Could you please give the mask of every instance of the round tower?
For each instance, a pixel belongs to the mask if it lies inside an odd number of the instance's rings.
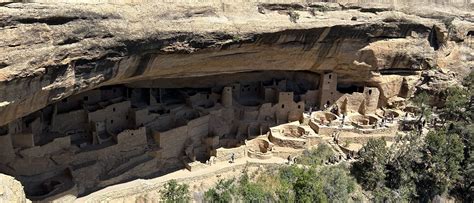
[[[221,97],[222,105],[227,108],[233,107],[232,106],[232,102],[233,98],[232,93],[232,87],[224,87],[221,95],[222,99]]]

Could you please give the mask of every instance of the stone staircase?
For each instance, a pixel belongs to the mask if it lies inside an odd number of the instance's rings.
[[[329,145],[330,145],[334,152],[336,157],[336,160],[341,161],[347,161],[347,156],[335,141],[334,140],[336,139],[332,139],[327,141]],[[340,131],[335,131],[337,132],[333,133],[332,137],[338,139],[340,134]]]

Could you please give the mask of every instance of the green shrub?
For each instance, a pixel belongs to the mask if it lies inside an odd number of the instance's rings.
[[[228,202],[232,202],[234,196],[236,191],[236,187],[234,183],[235,179],[224,180],[220,179],[214,188],[212,188],[205,192],[204,197],[205,201],[214,203],[215,202],[221,203]]]
[[[329,159],[335,155],[334,152],[329,145],[325,144],[321,144],[315,149],[313,149],[304,151],[303,155],[298,158],[298,161],[300,164],[312,166],[317,166],[323,164],[324,162],[325,161]]]
[[[266,190],[265,189],[266,185],[261,184],[259,181],[253,182],[250,179],[247,173],[246,173],[241,177],[240,181],[240,185],[239,189],[241,197],[241,199],[245,202],[264,202],[269,201],[273,199],[272,193],[270,191]]]
[[[327,197],[331,202],[346,202],[350,198],[350,194],[355,190],[356,183],[354,178],[350,176],[349,170],[345,166],[341,165],[339,166],[323,167],[319,175],[323,181],[323,191]]]
[[[166,183],[163,189],[160,190],[161,197],[163,202],[170,203],[181,202],[179,203],[185,202],[189,202],[190,198],[189,193],[189,186],[186,184],[178,184],[176,180],[173,179]]]
[[[294,199],[298,202],[326,202],[327,198],[323,191],[323,183],[319,176],[317,175],[318,173],[314,167],[305,168],[301,168],[296,166],[291,166],[289,167],[285,167],[280,170],[280,177],[283,184],[287,183],[287,184],[291,185],[292,192],[294,193]]]

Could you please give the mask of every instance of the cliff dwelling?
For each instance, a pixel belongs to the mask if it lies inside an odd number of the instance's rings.
[[[421,135],[426,122],[424,105],[412,101],[421,91],[440,100],[447,96],[446,88],[456,85],[474,68],[473,44],[474,28],[472,11],[455,11],[435,10],[431,13],[413,9],[427,2],[446,6],[438,1],[376,1],[383,6],[368,5],[373,1],[251,0],[238,1],[212,0],[100,0],[0,0],[0,126],[0,175],[12,176],[22,184],[27,198],[33,201],[84,202],[102,202],[93,194],[128,183],[153,187],[156,194],[160,185],[140,181],[178,179],[182,175],[192,181],[224,173],[251,162],[258,165],[290,163],[322,144],[336,154],[321,164],[336,165],[336,159],[354,163],[360,157],[358,151],[372,138],[382,138],[388,146],[397,140],[397,134],[408,134],[416,128]],[[467,6],[466,0],[454,0],[449,4]],[[440,124],[434,119],[433,128]],[[196,190],[206,188],[194,185]]]
[[[363,115],[375,112],[383,103],[379,101],[380,95],[377,87],[365,86],[346,88],[341,91],[337,73],[331,72],[318,73],[299,71],[262,71],[187,78],[165,78],[119,85],[105,86],[73,95],[1,127],[2,156],[0,168],[3,172],[13,175],[29,186],[24,189],[31,200],[39,200],[65,192],[73,188],[77,188],[80,196],[98,188],[133,178],[132,173],[145,177],[165,173],[182,168],[197,168],[195,162],[204,164],[212,157],[219,159],[229,158],[221,149],[233,150],[246,145],[246,141],[265,134],[276,126],[283,125],[270,132],[270,141],[281,147],[303,148],[321,142],[321,137],[315,133],[323,133],[320,129],[339,122],[338,116],[348,114],[361,114],[356,120],[354,116],[348,119],[357,125],[374,126],[374,118],[365,119]],[[299,123],[304,121],[304,111],[322,127],[299,127]],[[270,148],[266,140],[255,143],[259,148],[250,147],[254,153],[266,153]],[[332,112],[318,111],[330,108]],[[286,125],[290,122],[297,122],[293,125]]]

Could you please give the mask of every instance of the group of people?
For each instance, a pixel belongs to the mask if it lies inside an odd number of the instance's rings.
[[[296,164],[297,160],[296,157],[292,157],[291,155],[288,155],[287,160],[287,164],[289,165]]]

